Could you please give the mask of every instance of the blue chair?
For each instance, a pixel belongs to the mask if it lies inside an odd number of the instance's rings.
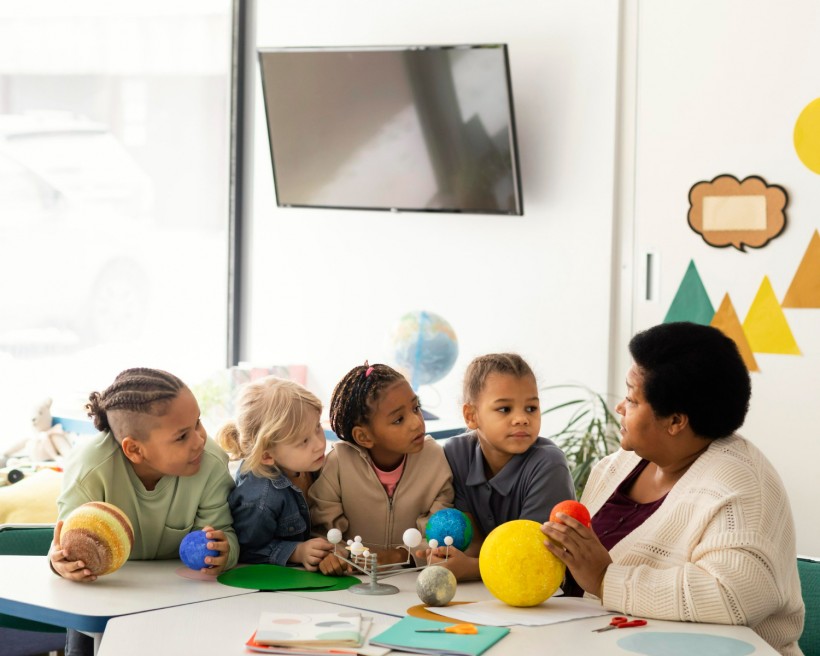
[[[805,623],[803,632],[799,640],[799,645],[805,656],[820,656],[820,560],[798,557],[798,570],[802,591],[802,595],[805,606]]]
[[[53,651],[61,651],[65,648],[66,634],[65,628],[6,615],[0,613],[0,641],[3,656],[28,656]],[[47,555],[52,540],[54,529],[54,525],[16,525],[6,524],[0,526],[0,555]],[[44,567],[48,566],[44,560]]]

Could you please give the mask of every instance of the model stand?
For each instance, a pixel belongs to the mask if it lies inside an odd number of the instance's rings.
[[[424,569],[429,563],[429,558],[427,565],[412,567],[405,567],[411,564],[412,552],[422,541],[421,533],[416,529],[407,529],[402,536],[404,545],[396,548],[404,548],[407,552],[407,557],[404,562],[379,565],[377,555],[364,546],[360,535],[348,541],[345,548],[351,557],[347,557],[338,551],[336,547],[342,540],[342,532],[338,529],[332,529],[327,533],[327,538],[334,546],[334,555],[338,558],[363,574],[369,577],[369,581],[358,584],[349,588],[350,592],[358,594],[375,595],[386,595],[399,593],[399,589],[395,586],[379,582],[382,579],[410,571],[418,571]],[[449,535],[443,539],[447,547],[453,544],[453,539]],[[439,545],[435,539],[428,542],[431,549],[435,549]],[[449,555],[445,554],[445,561]]]

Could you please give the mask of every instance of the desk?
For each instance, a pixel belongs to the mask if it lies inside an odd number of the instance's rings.
[[[344,608],[336,604],[296,596],[282,592],[258,592],[248,595],[221,599],[114,618],[107,625],[97,656],[136,656],[157,655],[182,656],[190,654],[201,656],[249,656],[244,645],[256,629],[261,612],[338,612]],[[376,635],[397,621],[396,617],[375,613],[364,613],[375,618],[369,635]]]
[[[265,610],[307,612],[337,612],[342,605],[319,600],[313,596],[332,593],[312,593],[310,597],[288,592],[260,592],[254,594],[117,617],[110,620],[102,639],[98,656],[177,656],[184,654],[231,656],[248,656],[243,644],[254,631],[260,612]],[[512,626],[507,636],[486,652],[484,656],[502,656],[547,653],[551,656],[635,656],[635,652],[624,649],[617,644],[620,639],[639,631],[716,635],[744,641],[755,647],[754,656],[777,656],[776,652],[749,628],[719,625],[691,624],[651,620],[648,627],[593,633],[593,629],[599,628],[607,623],[608,617],[596,617],[540,627]],[[368,612],[375,620],[369,637],[376,635],[398,620],[395,616]],[[374,595],[374,605],[389,598]]]
[[[87,584],[76,583],[59,577],[50,570],[46,556],[0,556],[0,612],[19,617],[67,627],[94,634],[102,632],[112,617],[226,597],[252,594],[253,590],[224,586],[215,581],[202,581],[183,578],[174,572],[183,565],[178,560],[160,561],[129,561],[118,571]]]
[[[367,595],[354,593],[347,590],[339,590],[323,592],[299,591],[293,591],[289,594],[312,599],[331,602],[344,606],[401,617],[407,615],[407,609],[421,603],[415,591],[415,585],[419,572],[402,572],[402,573],[379,580],[399,588],[399,593],[390,595]],[[481,581],[471,581],[458,583],[455,601],[481,601],[490,600],[494,598]],[[367,577],[362,577],[363,582],[368,582]]]
[[[347,591],[266,593],[181,578],[174,571],[181,566],[179,561],[129,561],[119,570],[90,584],[78,584],[53,575],[44,556],[0,556],[0,612],[95,633],[106,630],[98,649],[102,656],[209,654],[246,654],[244,644],[254,630],[261,610],[312,610],[317,612],[349,607],[362,609],[377,618],[372,634],[379,632],[419,602],[415,592],[416,572],[405,572],[385,580],[401,589],[397,595],[377,596],[359,595]],[[487,656],[549,652],[550,656],[598,656],[604,654],[634,655],[618,646],[618,640],[640,631],[717,635],[742,640],[756,647],[755,656],[776,656],[776,652],[748,627],[670,622],[651,620],[648,627],[594,633],[590,631],[606,624],[606,618],[598,617],[539,627],[511,626],[510,634],[487,652]],[[492,598],[481,582],[465,582],[459,584],[456,601],[477,601]]]

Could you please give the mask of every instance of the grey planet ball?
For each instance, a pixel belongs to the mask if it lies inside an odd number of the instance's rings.
[[[447,605],[455,595],[457,584],[455,576],[446,568],[439,566],[431,566],[422,570],[417,578],[416,589],[417,595],[425,605],[438,607]]]

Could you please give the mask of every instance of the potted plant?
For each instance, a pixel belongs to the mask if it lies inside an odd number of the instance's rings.
[[[583,385],[575,384],[563,384],[542,388],[542,404],[545,396],[562,399],[542,411],[542,416],[554,416],[558,422],[564,417],[569,416],[564,426],[549,436],[564,452],[568,461],[577,497],[580,498],[593,465],[606,455],[617,450],[620,445],[619,433],[620,423],[616,415],[608,406],[603,396]]]

